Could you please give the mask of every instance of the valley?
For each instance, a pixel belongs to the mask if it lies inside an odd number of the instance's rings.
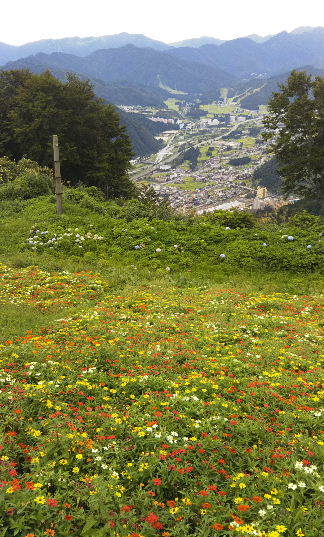
[[[169,201],[172,206],[181,211],[193,211],[200,213],[217,209],[230,208],[250,209],[255,205],[256,189],[257,185],[253,179],[253,171],[269,158],[266,144],[261,137],[262,123],[265,112],[265,106],[258,111],[252,111],[241,108],[239,100],[225,98],[205,105],[196,102],[191,104],[175,99],[170,99],[166,102],[169,108],[169,118],[164,121],[170,121],[172,126],[177,126],[179,130],[167,130],[159,136],[164,141],[164,147],[156,153],[145,157],[139,157],[132,162],[131,178],[138,183],[152,186],[161,197]],[[136,111],[157,119],[161,115],[168,115],[164,109],[140,108]],[[269,195],[266,201],[268,205],[277,205],[282,200]]]

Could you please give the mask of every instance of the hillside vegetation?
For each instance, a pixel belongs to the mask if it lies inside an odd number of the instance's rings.
[[[319,474],[321,441],[318,437],[319,404],[319,290],[323,281],[318,272],[324,260],[320,242],[323,229],[319,218],[302,213],[288,224],[272,224],[254,220],[249,214],[224,211],[200,218],[175,216],[167,206],[146,201],[106,202],[94,188],[66,188],[64,196],[65,213],[61,218],[56,215],[54,195],[34,191],[35,167],[22,162],[19,167],[30,180],[23,182],[16,167],[2,166],[0,193],[1,228],[0,247],[1,394],[0,525],[3,536],[116,537],[256,536],[261,537],[318,537],[320,529],[318,510],[323,486]],[[8,184],[20,184],[8,196]],[[46,169],[36,173],[46,179]]]

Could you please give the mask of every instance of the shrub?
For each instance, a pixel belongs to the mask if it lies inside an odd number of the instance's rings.
[[[223,226],[227,226],[231,228],[251,228],[255,226],[256,218],[250,213],[235,210],[233,211],[225,211],[219,210],[204,216],[203,219],[204,221]]]
[[[49,169],[40,166],[36,163],[27,159],[23,159],[16,163],[5,157],[0,159],[0,200],[4,200],[9,199],[13,200],[22,199],[29,199],[48,194],[50,194],[53,190],[51,173]]]

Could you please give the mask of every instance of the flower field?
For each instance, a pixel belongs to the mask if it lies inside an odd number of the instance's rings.
[[[179,287],[154,283],[115,291],[108,278],[90,272],[70,273],[47,272],[36,267],[16,268],[0,265],[0,308],[32,308],[42,316],[43,325],[0,340],[0,402],[1,424],[0,455],[0,536],[37,537],[46,536],[69,537],[244,537],[321,537],[324,482],[321,476],[321,382],[320,303],[316,296],[251,292],[213,285]]]

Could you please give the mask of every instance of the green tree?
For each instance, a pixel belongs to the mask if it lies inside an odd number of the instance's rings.
[[[280,85],[280,91],[275,93],[269,103],[269,113],[264,122],[266,129],[265,138],[272,141],[271,149],[277,159],[279,166],[279,173],[283,180],[282,190],[287,194],[296,194],[306,198],[317,198],[321,200],[321,209],[324,214],[324,79],[318,76],[314,79],[305,72],[293,71],[286,84]]]
[[[119,116],[114,106],[105,104],[103,100],[96,97],[90,82],[81,80],[75,75],[70,74],[65,82],[59,81],[49,71],[35,76],[27,71],[7,71],[0,73],[0,155],[6,155],[16,160],[26,157],[38,162],[41,166],[51,166],[53,157],[52,148],[52,134],[58,134],[60,142],[60,151],[63,177],[73,185],[81,183],[100,187],[108,198],[133,196],[134,188],[127,174],[132,153],[131,143],[124,129],[120,124]]]

